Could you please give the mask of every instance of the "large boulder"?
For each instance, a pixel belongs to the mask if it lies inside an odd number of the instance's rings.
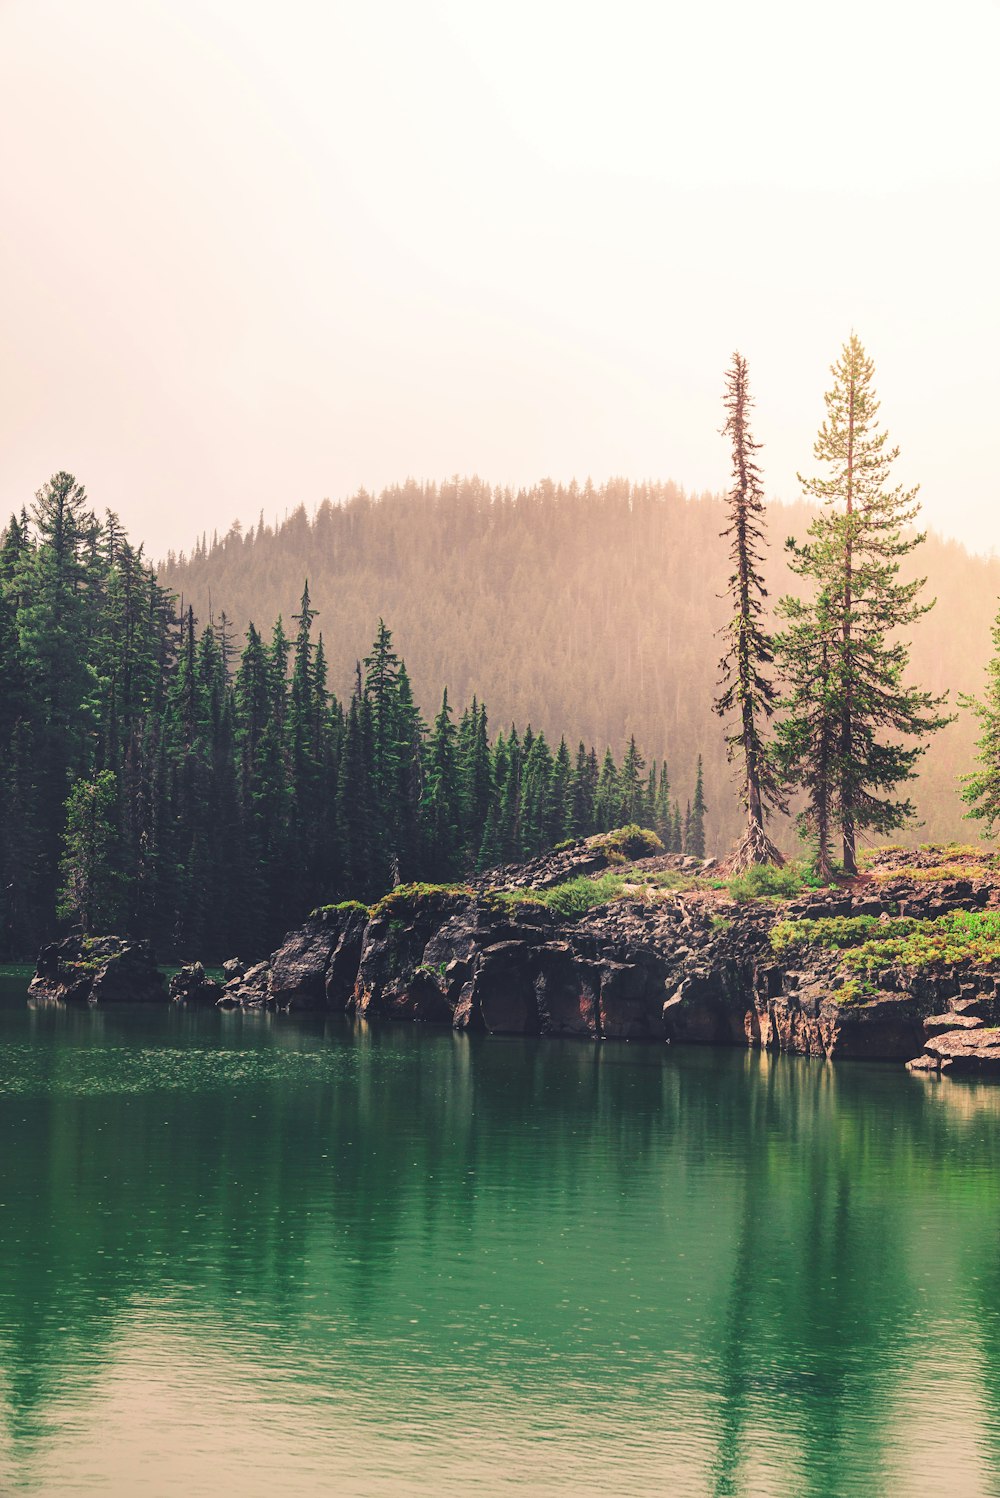
[[[39,956],[35,974],[28,988],[32,998],[75,1003],[128,1003],[163,1002],[167,997],[164,980],[146,943],[111,936],[99,937],[72,935],[43,948]]]
[[[270,959],[269,990],[271,1001],[278,1009],[322,1009],[326,1007],[326,973],[337,936],[337,925],[316,913],[300,927],[289,933]]]
[[[930,1069],[947,1072],[952,1076],[962,1075],[979,1076],[984,1075],[1000,1077],[1000,1029],[992,1028],[958,1029],[929,1037],[926,1043],[923,1057],[917,1059],[921,1064],[910,1063],[912,1069]]]
[[[224,990],[221,984],[207,977],[202,962],[196,962],[183,967],[171,977],[168,986],[168,996],[175,1002],[199,1005],[216,1005]]]
[[[469,1014],[476,1014],[487,1032],[491,1034],[538,1034],[541,1028],[536,999],[530,947],[525,941],[509,940],[496,943],[480,953],[471,986]]]
[[[601,967],[599,962],[577,955],[568,941],[550,941],[536,948],[533,956],[535,1001],[541,1033],[551,1035],[598,1036],[600,1025]]]
[[[258,1008],[266,1007],[271,1003],[270,984],[270,965],[268,961],[263,961],[245,969],[239,963],[233,976],[223,985],[222,992],[217,1001],[218,1007],[229,1008],[237,1007]]]
[[[357,979],[364,939],[369,917],[368,909],[361,905],[349,904],[339,908],[327,918],[334,938],[325,975],[325,993],[327,1009],[343,1012],[350,1003]]]
[[[358,1018],[403,1018],[426,1017],[426,1011],[415,1016],[410,996],[418,972],[422,975],[416,985],[427,1000],[429,996],[428,979],[434,983],[434,973],[425,959],[425,951],[432,936],[449,917],[467,910],[472,902],[468,894],[443,888],[403,887],[385,898],[375,908],[364,932],[356,980],[349,1005]]]

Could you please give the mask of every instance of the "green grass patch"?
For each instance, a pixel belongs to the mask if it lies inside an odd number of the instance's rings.
[[[794,861],[781,866],[771,865],[757,865],[730,879],[726,886],[732,898],[739,903],[762,899],[786,899],[793,898],[807,890],[826,887],[816,876],[809,865],[801,861]]]
[[[628,882],[624,875],[608,872],[595,879],[579,876],[545,890],[490,890],[487,896],[491,902],[511,911],[526,906],[546,909],[561,919],[578,919],[593,909],[619,898],[627,890]]]
[[[369,907],[362,902],[354,900],[346,900],[325,905],[313,909],[310,913],[310,918],[323,918],[327,916],[353,912],[369,915]]]
[[[917,928],[933,923],[912,918],[897,918],[885,923],[876,915],[861,915],[780,921],[772,928],[770,937],[773,950],[779,954],[797,948],[819,947],[826,949],[846,949],[861,945],[878,937],[904,937]]]
[[[460,897],[472,898],[473,892],[470,886],[458,884],[411,883],[397,886],[369,908],[372,919],[401,916],[416,907],[445,904],[450,898]]]
[[[909,931],[900,930],[903,920],[888,923],[883,935],[867,941],[845,954],[845,965],[856,972],[869,975],[883,967],[897,965],[913,969],[941,969],[959,965],[986,966],[1000,962],[1000,911],[954,911],[933,920],[913,921]]]
[[[887,882],[902,878],[915,883],[922,883],[960,879],[982,879],[990,877],[993,871],[987,864],[954,861],[944,862],[927,867],[910,867],[902,869],[873,869],[870,876],[877,882]]]
[[[811,947],[842,951],[844,968],[860,979],[871,976],[882,968],[896,966],[912,969],[939,969],[962,965],[990,965],[1000,962],[1000,911],[955,911],[934,919],[898,917],[883,922],[876,915],[778,922],[771,932],[771,946],[778,955]]]

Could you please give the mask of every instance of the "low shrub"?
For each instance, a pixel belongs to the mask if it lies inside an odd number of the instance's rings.
[[[623,864],[629,860],[652,856],[664,851],[662,841],[654,831],[640,827],[636,824],[629,824],[593,838],[590,842],[590,848],[604,854],[610,864]]]
[[[618,898],[628,883],[622,875],[608,872],[595,879],[579,876],[545,890],[490,890],[487,898],[506,909],[515,910],[527,905],[545,909],[562,919],[578,919],[592,909]]]
[[[353,912],[369,914],[369,907],[361,902],[353,900],[346,900],[325,905],[316,908],[310,912],[311,918],[322,918],[329,915]]]
[[[756,865],[730,879],[726,886],[731,897],[740,903],[756,899],[774,898],[783,899],[792,898],[810,886],[807,867],[803,863],[793,862],[780,867],[775,865]]]
[[[795,948],[815,946],[827,949],[841,949],[855,947],[869,941],[876,936],[902,936],[927,923],[913,918],[898,918],[884,923],[876,915],[862,915],[779,921],[772,929],[770,936],[772,948],[777,954]]]
[[[406,908],[431,903],[442,903],[449,898],[459,897],[472,898],[473,892],[470,886],[457,884],[410,883],[398,886],[385,895],[371,907],[370,912],[373,919],[395,916],[405,912]]]
[[[771,945],[776,954],[810,946],[843,951],[843,967],[858,979],[872,976],[882,968],[896,966],[913,969],[946,968],[962,964],[985,965],[1000,963],[1000,911],[955,911],[930,920],[898,916],[885,922],[875,915],[778,922],[771,931]]]

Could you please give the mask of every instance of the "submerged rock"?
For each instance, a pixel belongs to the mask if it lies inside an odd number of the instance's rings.
[[[164,980],[146,943],[111,936],[95,937],[72,935],[44,947],[39,955],[35,974],[29,986],[30,998],[74,1003],[122,1003],[163,1002],[167,997]]]

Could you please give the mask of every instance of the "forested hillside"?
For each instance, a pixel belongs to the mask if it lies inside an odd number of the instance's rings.
[[[723,499],[708,494],[689,498],[673,484],[541,485],[515,495],[470,478],[436,486],[408,483],[375,497],[361,493],[340,506],[324,502],[311,521],[302,507],[277,526],[261,523],[197,545],[191,557],[168,557],[159,578],[205,621],[224,610],[239,631],[252,616],[260,625],[294,614],[306,576],[329,654],[343,672],[330,684],[345,698],[351,684],[344,663],[363,656],[381,615],[388,622],[412,672],[416,699],[429,716],[441,681],[463,702],[477,692],[489,702],[494,727],[512,720],[623,752],[630,737],[665,750],[672,766],[691,774],[698,754],[705,756],[708,848],[721,851],[739,831],[740,815],[725,757],[722,726],[711,710],[721,646],[715,634],[727,615],[722,593],[727,575]],[[933,691],[979,691],[990,650],[990,627],[1000,586],[1000,559],[972,556],[961,545],[931,535],[916,556],[938,606],[913,630],[913,679]],[[975,725],[966,712],[930,742],[915,795],[924,825],[911,833],[916,840],[968,836],[956,787],[957,776],[972,767]],[[769,506],[770,551],[766,569],[771,599],[799,587],[784,563],[784,538],[804,535],[810,515],[806,505]],[[674,790],[683,802],[694,790],[675,773]]]
[[[310,907],[344,898],[373,900],[401,881],[450,881],[542,852],[560,841],[634,824],[655,828],[667,847],[704,856],[704,804],[698,791],[682,813],[663,760],[649,762],[633,739],[619,765],[610,754],[508,725],[497,731],[480,696],[458,710],[445,689],[431,724],[414,704],[407,669],[382,621],[343,701],[329,691],[327,657],[305,585],[288,633],[279,621],[263,636],[251,625],[238,643],[223,617],[197,626],[191,606],[179,612],[112,513],[99,521],[77,479],[62,471],[39,490],[32,505],[0,531],[0,958],[31,953],[63,923],[80,926],[87,936],[114,930],[152,939],[160,955],[266,952]]]

